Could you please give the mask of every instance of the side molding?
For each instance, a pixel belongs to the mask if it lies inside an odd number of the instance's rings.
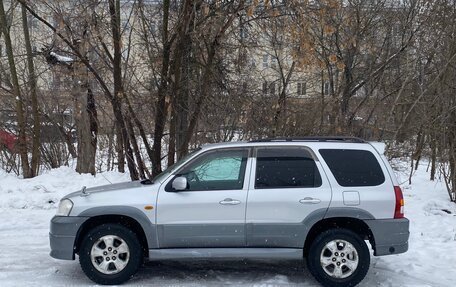
[[[161,260],[168,259],[166,260],[187,259],[212,259],[216,258],[231,259],[290,259],[288,260],[297,259],[303,259],[303,251],[299,248],[178,248],[174,249],[149,249],[149,260]]]

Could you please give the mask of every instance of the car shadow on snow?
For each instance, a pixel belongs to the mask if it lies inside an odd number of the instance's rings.
[[[157,286],[164,287],[171,286],[175,287],[204,286],[263,286],[267,287],[280,286],[321,286],[311,275],[302,261],[231,260],[198,260],[170,261],[166,260],[147,262],[132,279],[126,282],[123,286]],[[371,269],[359,286],[437,286],[433,284],[428,285],[421,279],[405,276],[407,280],[397,280],[405,274],[395,274],[394,271],[377,266],[378,259],[371,262]],[[89,286],[96,285],[86,277],[78,265],[73,262],[65,262],[68,264],[62,264],[57,268],[52,268],[51,278],[47,277],[49,286],[61,286],[62,282],[69,283],[73,286]],[[406,282],[412,285],[405,284]]]
[[[149,285],[166,286],[215,286],[222,285],[245,286],[255,286],[259,285],[274,286],[280,285],[293,286],[319,286],[310,274],[301,261],[283,261],[279,262],[243,260],[230,261],[214,260],[209,261],[201,260],[196,261],[166,261],[148,262],[139,270],[138,274],[131,279],[127,284],[138,285],[145,284]]]

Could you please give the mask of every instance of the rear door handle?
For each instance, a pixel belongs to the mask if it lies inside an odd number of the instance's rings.
[[[219,202],[219,204],[224,205],[237,205],[241,203],[241,201],[229,198],[227,198]]]
[[[321,200],[316,198],[309,197],[305,197],[305,198],[298,201],[302,204],[317,204],[321,202]]]

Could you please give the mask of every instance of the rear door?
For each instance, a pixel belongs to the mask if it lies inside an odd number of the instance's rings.
[[[317,216],[312,221],[322,219],[331,199],[331,188],[319,162],[310,149],[299,146],[281,146],[279,147],[259,147],[255,149],[254,165],[252,169],[247,206],[246,221],[247,243],[248,247],[280,247],[299,248],[303,247],[305,235],[310,226],[306,226],[308,217],[312,214]]]

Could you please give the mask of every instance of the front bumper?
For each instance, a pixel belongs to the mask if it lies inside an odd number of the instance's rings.
[[[50,242],[50,246],[51,250],[50,255],[54,258],[58,259],[71,260],[75,259],[74,253],[75,241],[78,231],[82,225],[89,217],[60,216],[55,216],[51,219],[49,236]]]
[[[374,255],[378,256],[404,253],[408,250],[409,228],[409,220],[406,218],[402,218],[400,219],[393,219],[371,220],[366,220],[365,222],[369,227],[372,232],[374,239],[373,245],[374,251]]]

